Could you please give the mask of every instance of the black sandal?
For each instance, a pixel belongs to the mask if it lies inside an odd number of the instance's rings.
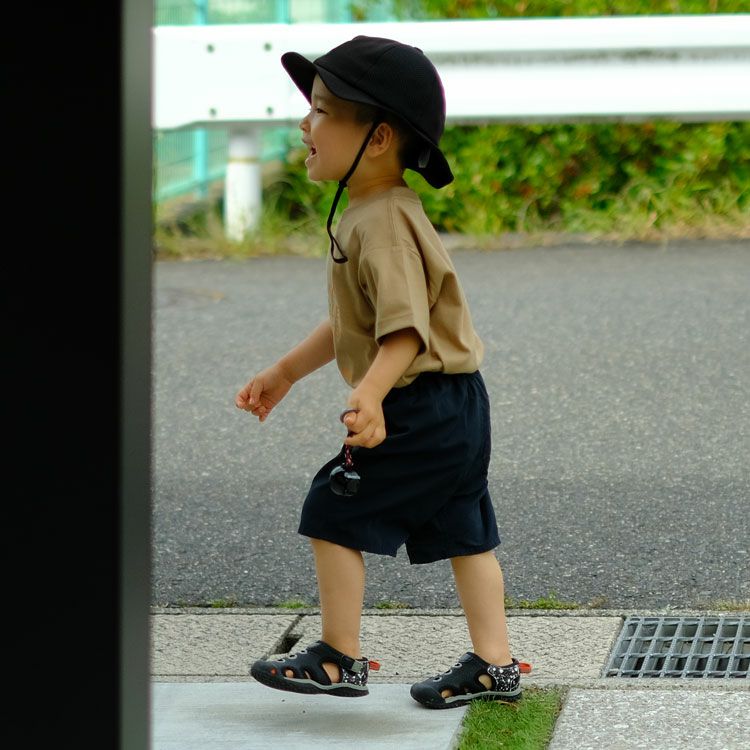
[[[322,641],[317,641],[295,654],[273,660],[258,660],[251,665],[250,673],[256,680],[269,687],[292,692],[308,694],[325,694],[346,697],[358,697],[368,695],[367,681],[370,668],[377,670],[381,666],[364,658],[354,659],[338,651]],[[331,662],[340,668],[340,682],[332,682],[322,665]],[[288,678],[285,673],[288,669],[294,674]]]
[[[455,665],[442,674],[412,685],[410,693],[415,700],[427,708],[439,709],[463,706],[475,700],[502,701],[513,702],[521,697],[520,677],[522,669],[521,663],[515,657],[510,665],[500,666],[490,664],[471,652],[466,652]],[[489,675],[493,685],[488,689],[478,678],[482,675]],[[448,697],[442,696],[443,690],[450,690],[452,694]]]

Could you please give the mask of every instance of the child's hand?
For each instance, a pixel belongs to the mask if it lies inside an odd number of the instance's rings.
[[[288,379],[277,365],[273,365],[254,376],[237,394],[235,398],[235,404],[238,408],[249,412],[258,417],[260,422],[265,421],[272,410],[289,391],[293,383]]]
[[[344,444],[352,446],[359,446],[367,448],[373,448],[382,442],[386,436],[386,431],[381,399],[371,393],[357,388],[352,393],[349,399],[347,408],[358,411],[345,414],[343,421],[348,430],[354,434],[344,440]]]

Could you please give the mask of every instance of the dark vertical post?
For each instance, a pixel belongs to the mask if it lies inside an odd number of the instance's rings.
[[[153,6],[148,0],[124,0],[122,7],[121,58],[121,241],[120,272],[121,293],[120,410],[120,542],[119,657],[120,661],[119,734],[121,750],[144,750],[149,747],[150,670],[149,605],[150,600],[151,516],[150,462],[151,321],[152,219],[151,55]]]

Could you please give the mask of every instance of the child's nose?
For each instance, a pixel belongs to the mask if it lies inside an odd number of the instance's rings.
[[[299,128],[304,132],[308,131],[309,129],[309,118],[310,114],[309,113],[300,121],[299,126]]]

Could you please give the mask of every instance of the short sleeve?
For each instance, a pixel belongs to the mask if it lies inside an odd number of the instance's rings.
[[[404,244],[400,244],[392,247],[369,249],[362,253],[359,270],[359,282],[374,311],[375,321],[374,335],[378,343],[388,334],[408,328],[415,328],[422,341],[421,352],[429,348],[430,311],[429,307],[427,281],[421,255],[417,249]]]

